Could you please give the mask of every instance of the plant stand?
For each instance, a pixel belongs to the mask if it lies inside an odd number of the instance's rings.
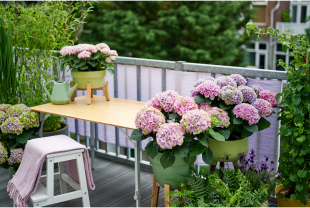
[[[103,90],[105,97],[107,101],[110,101],[109,90],[108,86],[108,82],[107,80],[105,86],[98,88],[96,88],[92,89],[91,87],[91,83],[87,83],[87,96],[86,94],[87,100],[87,105],[90,105],[91,103],[91,98],[93,98],[93,94],[94,90]],[[71,98],[71,101],[74,101],[76,96],[76,91],[79,90],[86,90],[84,89],[76,88],[76,89]],[[71,87],[73,87],[75,85],[73,81],[71,81]]]
[[[152,196],[151,203],[151,207],[157,207],[158,205],[159,190],[160,186],[156,180],[154,173],[152,176],[153,180]],[[164,195],[166,195],[171,192],[171,189],[169,184],[165,184],[164,187]],[[170,207],[171,197],[165,197],[165,207]],[[179,199],[179,201],[183,201],[184,200],[181,196]],[[182,191],[182,189],[177,189],[180,191]]]

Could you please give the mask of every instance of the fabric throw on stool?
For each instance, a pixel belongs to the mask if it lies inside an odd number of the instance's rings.
[[[24,155],[22,161],[18,170],[14,176],[9,182],[7,188],[8,193],[9,191],[10,198],[14,200],[16,206],[21,207],[26,207],[28,206],[27,202],[29,197],[34,194],[37,188],[41,174],[43,164],[45,160],[47,155],[64,152],[80,149],[84,149],[83,156],[86,178],[87,184],[89,189],[94,190],[95,186],[92,175],[89,158],[88,151],[85,147],[69,137],[64,135],[59,135],[55,136],[47,137],[30,140],[27,143],[24,151]],[[77,182],[79,181],[77,170],[76,160],[71,160],[66,162],[66,166],[68,175]]]

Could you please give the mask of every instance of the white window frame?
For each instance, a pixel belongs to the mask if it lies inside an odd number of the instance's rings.
[[[253,6],[266,6],[266,10],[267,10],[267,5],[268,1],[264,0],[266,1],[256,1],[252,2],[252,5],[250,5],[250,9],[253,9]],[[267,25],[266,22],[253,22],[251,18],[250,23],[251,21],[254,25],[259,26],[265,26]],[[266,11],[266,14],[267,14],[268,11]]]
[[[289,57],[293,57],[293,55],[288,55],[289,51],[289,48],[288,51],[286,53],[281,50],[282,51],[277,51],[277,44],[281,44],[280,43],[276,43],[275,47],[274,48],[274,57],[273,70],[276,70],[277,59],[276,58],[277,55],[282,55],[286,56],[285,61],[286,64],[289,64]],[[286,71],[285,69],[284,71]]]
[[[292,10],[293,12],[292,8],[293,6],[297,6],[297,9],[296,14],[297,12],[296,22],[292,22],[292,23],[301,24],[309,24],[306,22],[307,23],[303,23],[299,22],[301,21],[301,7],[303,6],[307,6],[306,12],[307,11],[306,15],[307,17],[310,16],[310,1],[291,1],[290,6],[290,17],[292,17]]]
[[[261,55],[265,55],[265,64],[264,69],[267,69],[268,67],[268,59],[269,43],[266,41],[254,41],[256,42],[251,42],[255,45],[254,49],[246,48],[247,52],[254,52],[255,54],[255,68],[259,69],[259,56]],[[259,44],[262,43],[266,44],[266,49],[263,50],[259,49]],[[254,67],[252,66],[247,66],[250,67]]]

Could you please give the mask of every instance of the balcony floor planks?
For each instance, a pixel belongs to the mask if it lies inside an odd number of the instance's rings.
[[[134,168],[129,166],[113,162],[100,158],[95,158],[95,170],[93,170],[93,175],[96,189],[92,191],[89,191],[90,203],[92,207],[107,207],[111,206],[126,207],[130,207],[135,206],[135,200],[133,199],[134,193]],[[147,171],[141,170],[141,197],[142,195],[141,204],[146,207],[150,207],[152,187],[152,173]],[[8,170],[0,169],[0,207],[12,207],[13,204],[6,191],[6,186],[9,179],[8,176]],[[76,199],[66,202],[53,205],[59,207],[82,207],[82,199]],[[57,196],[60,192],[59,182],[58,179],[55,183],[55,193]],[[163,196],[163,192],[161,189],[158,207],[159,206],[164,206],[164,201],[161,197]],[[68,188],[68,192],[73,191],[73,188]]]

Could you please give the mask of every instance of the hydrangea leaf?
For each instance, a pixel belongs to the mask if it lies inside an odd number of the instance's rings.
[[[228,129],[218,129],[219,132],[224,136],[227,141],[230,136],[230,130]]]
[[[213,155],[212,151],[208,148],[204,153],[203,151],[202,158],[203,160],[206,164],[211,165],[211,164],[213,160]]]
[[[241,138],[245,138],[250,136],[254,133],[252,132],[247,131],[244,127],[241,134]]]
[[[147,138],[145,136],[142,132],[142,129],[135,129],[134,131],[133,129],[130,139],[136,141],[141,141]]]
[[[202,95],[198,95],[194,97],[194,101],[201,104],[204,103],[206,103],[205,99]]]
[[[254,132],[253,133],[258,131],[258,126],[255,124],[250,125],[247,123],[245,123],[244,126],[245,129],[250,132]]]
[[[231,108],[231,106],[229,105],[223,104],[225,103],[220,103],[219,105],[221,109],[227,110]]]
[[[234,118],[233,120],[233,124],[242,124],[243,122],[244,121],[240,118]]]
[[[269,121],[262,117],[261,117],[258,123],[257,122],[258,130],[259,131],[269,128],[271,124]]]
[[[145,150],[147,154],[148,155],[152,158],[154,159],[155,157],[158,153],[159,146],[156,141],[151,141],[146,145]]]
[[[164,152],[160,159],[160,162],[164,169],[165,169],[173,165],[175,161],[175,156],[173,152],[171,151],[164,151]]]
[[[194,140],[193,143],[194,143],[193,148],[190,152],[190,155],[195,156],[199,155],[203,153],[205,151],[206,147],[199,142],[201,141]]]
[[[175,146],[174,149],[175,155],[179,156],[180,157],[186,157],[189,151],[188,147],[184,145],[180,146]]]
[[[187,154],[187,157],[185,159],[186,162],[190,164],[190,165],[195,163],[197,156],[194,156],[190,154]]]
[[[198,140],[202,145],[207,146],[209,145],[208,138],[209,137],[205,134],[202,133],[198,135]]]
[[[225,137],[219,133],[214,131],[213,129],[209,129],[209,132],[211,136],[215,139],[219,141],[225,141]]]
[[[178,116],[178,114],[176,113],[172,113],[169,115],[169,119],[172,119],[170,120],[177,118]]]

